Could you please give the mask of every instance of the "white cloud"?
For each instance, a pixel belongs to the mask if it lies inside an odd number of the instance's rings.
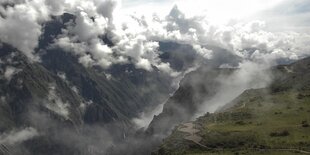
[[[28,1],[24,3],[17,4],[13,7],[8,7],[5,9],[1,6],[0,12],[4,17],[4,18],[0,16],[0,40],[10,44],[17,48],[21,51],[27,56],[32,59],[36,59],[33,53],[33,49],[38,45],[38,39],[41,34],[41,27],[39,23],[48,19],[48,13],[45,6],[42,1]]]
[[[66,74],[62,72],[57,72],[57,76],[61,78],[63,80],[67,82]]]
[[[193,45],[193,49],[197,51],[196,52],[204,58],[207,59],[211,59],[212,57],[212,55],[213,51],[205,48],[200,45]]]
[[[47,101],[44,105],[46,108],[65,118],[65,119],[69,119],[69,113],[70,115],[69,108],[69,103],[63,101],[57,94],[54,86],[50,86],[49,91],[49,93],[47,97]]]
[[[99,3],[99,5],[97,9],[98,13],[102,15],[102,16],[107,18],[111,20],[113,19],[113,17],[114,11],[119,4],[120,2],[116,0],[104,0],[106,1],[101,1],[101,3]],[[101,0],[96,0],[99,1]]]
[[[189,1],[175,1],[180,7],[174,6],[168,15],[164,17],[156,15],[147,15],[140,16],[134,13],[127,17],[116,11],[121,1],[109,0],[80,0],[82,1],[74,0],[67,1],[59,0],[54,1],[50,0],[41,1],[37,0],[30,1],[9,1],[16,5],[5,8],[1,6],[0,12],[4,15],[0,19],[0,37],[1,41],[9,43],[16,47],[33,60],[38,58],[33,51],[38,43],[38,39],[41,34],[41,24],[48,20],[50,15],[60,15],[65,12],[72,13],[77,17],[75,23],[71,23],[56,40],[56,45],[78,56],[79,62],[88,67],[96,65],[106,68],[114,64],[121,63],[133,63],[136,67],[151,71],[153,66],[157,67],[163,71],[173,73],[170,68],[169,64],[162,63],[159,58],[158,41],[172,41],[192,45],[193,47],[202,58],[211,59],[214,51],[208,49],[209,46],[217,46],[246,59],[297,59],[309,54],[309,46],[307,43],[310,39],[309,34],[305,34],[293,32],[275,32],[267,31],[269,26],[266,22],[257,20],[245,22],[249,20],[236,20],[219,24],[210,19],[208,14],[203,13],[198,15],[188,14],[187,7],[192,10],[196,4],[190,5]],[[249,4],[249,8],[243,8],[239,11],[242,13],[250,11],[252,15],[263,10],[275,8],[276,5],[281,4],[282,0],[266,4],[259,1],[255,1],[256,6]],[[214,16],[217,11],[213,10],[211,6],[216,7],[220,12],[223,1],[215,2],[209,0],[200,4],[209,4],[207,8],[209,13]],[[108,33],[108,38],[112,40],[115,46],[111,47],[108,46],[99,38]],[[239,8],[240,6],[230,1],[227,10]],[[237,0],[238,3],[247,2],[243,0]],[[179,8],[185,9],[185,13],[180,10]],[[222,15],[216,17],[225,19]]]
[[[153,69],[152,68],[150,63],[147,59],[143,59],[143,58],[137,61],[139,62],[136,63],[136,67],[139,68],[144,69],[149,71]]]
[[[107,19],[100,17],[95,18],[94,21],[92,20],[90,15],[83,11],[82,7],[81,10],[77,15],[77,17],[75,21],[75,26],[71,27],[69,27],[69,34],[73,34],[76,35],[77,39],[80,41],[87,41],[95,38],[100,35],[104,34],[105,30],[105,29],[107,26]]]
[[[12,145],[17,144],[30,139],[34,137],[39,135],[39,134],[36,129],[32,128],[33,127],[29,127],[21,130],[13,130],[7,133],[4,133],[0,135],[0,144],[5,144]]]
[[[235,54],[245,58],[250,58],[254,59],[259,57],[262,58],[266,58],[275,60],[280,59],[288,58],[289,59],[294,59],[303,57],[309,54],[310,47],[304,43],[310,40],[310,35],[306,34],[301,34],[293,32],[279,32],[275,33],[269,32],[264,30],[264,24],[259,21],[255,21],[250,23],[242,24],[238,24],[222,28],[218,31],[212,34],[213,38],[212,37],[211,41],[218,46],[227,49]]]
[[[217,79],[220,85],[218,90],[216,94],[211,98],[205,101],[198,107],[198,111],[193,118],[196,118],[208,112],[214,112],[231,101],[237,97],[246,90],[251,89],[265,88],[271,81],[271,73],[266,70],[270,67],[269,62],[261,63],[262,62],[242,61],[239,65],[231,75],[218,75]],[[231,67],[226,65],[224,67]]]
[[[149,112],[142,112],[138,118],[133,118],[132,120],[138,128],[141,128],[146,129],[150,123],[153,119],[155,115],[157,115],[161,113],[163,109],[164,103],[160,104],[151,111]]]
[[[7,66],[4,72],[4,76],[9,82],[12,78],[12,77],[20,71],[21,71],[21,70],[12,66]]]

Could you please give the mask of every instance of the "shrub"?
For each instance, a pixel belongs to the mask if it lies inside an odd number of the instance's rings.
[[[274,114],[276,115],[281,114],[283,113],[281,112],[275,112]]]
[[[243,125],[247,124],[243,121],[238,121],[234,123],[237,125]]]
[[[275,132],[271,132],[270,135],[272,137],[282,137],[290,135],[288,134],[290,133],[286,130],[282,130],[284,131]]]
[[[307,121],[302,121],[302,127],[309,127],[309,125]]]
[[[302,99],[306,96],[304,95],[299,93],[297,96],[297,99]]]

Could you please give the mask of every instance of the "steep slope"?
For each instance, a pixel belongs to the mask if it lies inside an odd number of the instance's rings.
[[[77,57],[72,53],[51,45],[54,43],[54,38],[61,34],[67,22],[76,20],[74,16],[69,14],[65,14],[58,17],[50,17],[53,19],[44,25],[44,32],[39,41],[39,45],[35,51],[40,57],[40,62],[31,62],[16,49],[7,44],[0,44],[0,149],[0,153],[24,154],[88,154],[92,151],[99,155],[103,152],[112,152],[115,144],[131,136],[137,130],[132,121],[133,118],[139,117],[142,112],[151,111],[157,106],[165,101],[174,88],[171,86],[174,81],[170,75],[159,71],[155,66],[152,71],[147,71],[135,68],[133,64],[123,64],[113,65],[108,69],[103,69],[97,66],[91,67],[86,67],[79,63]],[[5,141],[9,136],[22,133],[26,133],[26,137],[13,142]],[[174,44],[174,48],[163,49],[163,53],[172,51],[176,54],[178,50],[182,49],[184,45]],[[185,60],[181,54],[176,60],[172,60],[173,57],[166,58],[164,62],[169,62],[176,61],[181,62]],[[115,46],[107,37],[102,36],[101,40],[110,46]],[[181,68],[182,72],[193,65],[192,64],[188,64]],[[173,43],[167,43],[168,46]]]
[[[71,53],[59,48],[48,46],[54,43],[54,37],[61,34],[63,28],[66,27],[66,22],[75,22],[75,16],[69,14],[65,14],[59,17],[53,17],[53,20],[45,24],[45,30],[39,42],[39,50],[42,54],[42,65],[48,70],[53,73],[62,75],[65,79],[88,103],[93,103],[86,107],[84,117],[85,123],[93,124],[96,123],[109,123],[118,120],[123,120],[128,123],[131,118],[138,117],[141,112],[154,107],[163,102],[171,91],[171,85],[172,79],[169,75],[159,72],[155,67],[155,71],[151,72],[140,69],[136,69],[132,64],[124,65],[114,65],[110,68],[106,70],[99,67],[85,67],[80,63],[78,62],[78,58]],[[102,36],[101,40],[110,46],[115,45],[106,36]]]
[[[50,128],[51,122],[47,120],[43,121],[42,113],[43,115],[59,124],[58,128],[66,126],[73,128],[83,125],[83,109],[81,105],[87,102],[77,94],[68,83],[58,76],[50,72],[40,64],[29,62],[27,58],[19,53],[17,50],[6,44],[2,44],[0,51],[1,51],[1,65],[0,94],[1,98],[0,102],[1,120],[0,126],[1,136],[1,147],[6,148],[7,152],[3,152],[3,148],[0,152],[6,154],[9,152],[9,154],[36,154],[37,150],[28,152],[28,148],[25,143],[31,144],[35,148],[38,144],[48,146],[55,146],[57,142],[52,141],[28,142],[28,140],[35,136],[46,138],[50,137],[49,131],[57,131],[57,128]],[[40,114],[40,119],[31,116]],[[17,137],[12,140],[15,134]],[[38,135],[39,131],[42,135]],[[58,150],[62,150],[61,146]]]
[[[2,102],[10,107],[11,116],[18,121],[22,121],[23,114],[30,108],[31,108],[30,104],[34,105],[38,102],[44,102],[49,101],[55,103],[58,99],[68,103],[71,107],[68,107],[68,120],[70,120],[74,123],[80,124],[82,120],[81,119],[81,112],[78,107],[81,102],[82,104],[84,100],[77,95],[70,87],[70,86],[57,76],[51,73],[39,64],[35,63],[31,63],[22,55],[17,52],[13,52],[17,50],[4,43],[0,51],[10,51],[6,53],[7,54],[2,53],[1,58],[2,62],[1,67],[4,76],[1,80],[1,90]],[[38,103],[38,106],[42,106],[53,111],[57,113],[57,107],[48,107],[50,106]],[[62,113],[58,113],[58,115],[62,115]]]
[[[151,134],[167,134],[175,125],[180,123],[184,121],[189,121],[192,117],[197,111],[199,106],[203,103],[203,101],[207,100],[211,98],[216,94],[219,89],[220,85],[220,81],[217,80],[218,77],[223,76],[227,76],[233,73],[234,69],[221,69],[210,67],[206,66],[203,66],[196,70],[188,74],[184,78],[180,83],[180,87],[174,94],[165,104],[162,112],[158,116],[154,116],[154,118],[149,126],[148,131]]]
[[[221,65],[234,66],[241,62],[241,58],[226,51],[226,50],[219,47],[209,47],[207,48],[214,51],[212,59],[208,60],[203,59],[194,51],[193,47],[186,45],[178,45],[177,43],[161,42],[161,50],[166,51],[161,56],[162,60],[168,62],[177,70],[181,70],[184,68],[193,67],[198,64],[200,67],[193,71],[185,75],[179,84],[179,87],[175,93],[165,102],[162,113],[154,117],[147,130],[147,133],[151,135],[167,135],[175,125],[182,122],[190,120],[204,102],[212,99],[222,91],[223,81],[218,79],[224,79],[231,76],[235,73],[236,69],[230,68],[222,68]],[[172,49],[179,49],[175,51]]]
[[[214,113],[209,113],[193,122],[176,127],[171,135],[165,139],[159,150],[155,154],[241,154],[293,154],[295,153],[310,154],[310,134],[309,130],[310,106],[310,80],[310,58],[306,58],[289,65],[278,66],[271,69],[275,78],[269,88],[247,90],[238,97],[221,109]]]

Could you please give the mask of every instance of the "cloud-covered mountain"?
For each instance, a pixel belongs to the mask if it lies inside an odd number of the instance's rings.
[[[281,0],[266,5],[256,0],[252,4],[261,4],[256,8],[248,4],[249,9],[242,8],[236,3],[242,3],[246,0],[237,0],[230,2],[219,1],[215,2],[211,0],[193,2],[174,0],[165,1],[141,0],[136,1],[102,0],[0,0],[0,154],[125,154],[145,154],[150,152],[171,130],[177,124],[183,121],[193,120],[207,112],[212,112],[229,102],[246,90],[268,86],[273,76],[268,70],[271,66],[289,63],[309,56],[310,47],[308,43],[310,39],[306,17],[310,16],[307,7],[309,3],[305,1]],[[167,13],[161,9],[152,14],[146,5],[158,6],[171,4]],[[247,12],[252,16],[241,15],[244,19],[232,18]],[[283,24],[286,19],[296,24]],[[192,12],[205,12],[197,14],[189,14],[188,9]],[[280,11],[284,7],[290,6],[288,10]],[[128,14],[129,9],[135,11]],[[211,9],[217,5],[217,10]]]
[[[101,1],[97,0],[85,1],[52,1],[48,0],[44,1],[16,1],[2,0],[0,12],[1,16],[1,22],[0,33],[2,42],[11,44],[33,61],[39,61],[40,57],[36,48],[39,44],[39,39],[44,32],[45,23],[53,20],[53,17],[68,13],[73,14],[76,19],[67,21],[59,34],[52,36],[54,40],[50,46],[57,46],[79,57],[79,62],[86,66],[99,66],[106,68],[114,64],[134,63],[135,67],[147,70],[151,70],[154,65],[162,71],[175,74],[168,63],[162,62],[159,57],[159,41],[173,41],[192,45],[196,52],[206,58],[211,58],[214,51],[208,49],[207,46],[215,46],[223,48],[232,53],[248,59],[286,59],[295,60],[306,55],[309,48],[307,42],[309,39],[309,35],[305,33],[289,32],[272,32],[265,30],[266,23],[264,21],[238,22],[233,22],[223,25],[212,24],[205,16],[187,16],[175,5],[168,15],[164,18],[155,15],[151,17],[145,16],[140,17],[135,15],[127,16],[121,16],[116,9],[119,2],[111,0]],[[101,38],[108,38],[114,46],[112,47],[103,42]]]

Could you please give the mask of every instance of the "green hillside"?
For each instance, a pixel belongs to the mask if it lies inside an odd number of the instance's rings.
[[[214,113],[208,113],[195,121],[180,125],[175,128],[170,136],[164,140],[158,151],[155,154],[226,154],[310,154],[310,96],[309,77],[310,59],[308,58],[287,66],[279,66],[272,69],[274,80],[268,88],[247,90],[234,100],[218,111]]]

